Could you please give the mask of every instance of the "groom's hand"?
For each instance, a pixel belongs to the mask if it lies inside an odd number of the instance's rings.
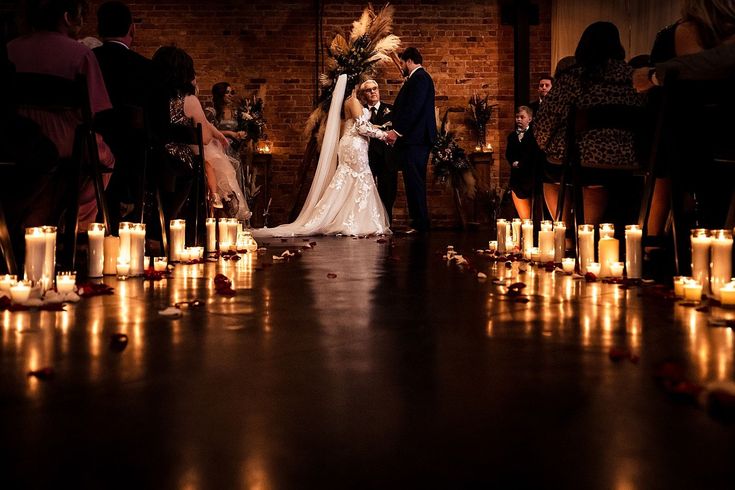
[[[396,130],[391,130],[387,132],[386,139],[386,143],[390,145],[394,145],[398,137],[398,134],[394,131]]]

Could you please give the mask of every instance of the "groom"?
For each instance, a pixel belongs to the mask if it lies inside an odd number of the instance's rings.
[[[426,196],[426,183],[427,163],[431,149],[436,139],[435,92],[433,80],[422,66],[422,56],[416,48],[408,47],[400,57],[403,72],[407,79],[397,95],[394,104],[392,130],[388,132],[387,142],[396,146],[397,157],[403,164],[403,172],[406,195],[408,203],[411,231],[427,232],[430,226]]]

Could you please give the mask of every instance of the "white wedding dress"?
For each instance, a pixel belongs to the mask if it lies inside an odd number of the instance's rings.
[[[387,214],[380,198],[369,166],[368,149],[369,138],[384,138],[385,132],[369,123],[370,113],[366,108],[359,118],[345,120],[343,127],[343,136],[336,142],[339,132],[339,113],[342,105],[346,76],[341,75],[334,91],[318,166],[309,194],[299,216],[294,222],[273,228],[253,229],[253,236],[273,237],[328,235],[345,235],[358,236],[390,234]]]

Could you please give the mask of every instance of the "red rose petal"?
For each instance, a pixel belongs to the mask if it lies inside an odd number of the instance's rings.
[[[337,274],[333,273],[329,273],[328,272],[327,277],[331,279],[333,278],[336,278],[337,276]]]
[[[47,380],[52,379],[55,375],[54,368],[50,367],[43,367],[43,368],[36,370],[29,371],[28,374],[29,377],[35,377],[40,380]]]
[[[116,352],[120,352],[124,351],[128,344],[128,340],[129,340],[127,335],[123,333],[116,333],[111,335],[109,346],[110,350]]]

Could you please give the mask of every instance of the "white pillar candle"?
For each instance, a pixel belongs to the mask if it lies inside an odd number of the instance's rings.
[[[599,262],[589,262],[587,265],[587,269],[586,271],[595,275],[599,277],[600,275],[601,266]]]
[[[166,257],[154,257],[153,260],[153,265],[154,271],[158,272],[162,272],[167,270],[167,268],[168,262]]]
[[[9,294],[10,288],[17,283],[17,276],[13,275],[5,274],[0,279],[0,292],[4,292]]]
[[[603,223],[599,225],[599,236],[600,238],[609,237],[614,237],[614,225],[610,223]]]
[[[104,267],[104,243],[105,225],[101,223],[90,223],[88,230],[88,276],[94,278],[100,277],[103,275]]]
[[[720,299],[720,290],[725,284],[729,283],[732,275],[732,260],[733,236],[731,230],[713,230],[711,240],[711,256],[710,287],[713,295],[716,299]]]
[[[198,246],[196,247],[191,247],[190,249],[189,256],[190,260],[198,260],[203,258],[204,251],[204,247]]]
[[[54,226],[43,226],[43,230],[45,241],[45,253],[43,273],[42,284],[42,288],[44,291],[49,289],[52,285],[55,274],[56,240],[57,234],[57,228]]]
[[[26,228],[25,239],[25,265],[24,269],[25,275],[25,280],[30,281],[34,283],[42,280],[46,255],[46,241],[42,227],[34,227],[32,228]]]
[[[610,236],[605,236],[600,239],[598,252],[599,256],[599,262],[601,267],[599,277],[611,277],[610,264],[619,261],[619,240],[616,239]]]
[[[30,285],[24,282],[18,282],[18,283],[10,287],[10,292],[11,300],[15,303],[24,303],[29,299],[30,295],[31,289]]]
[[[245,231],[247,238],[245,250],[249,253],[253,253],[257,251],[258,247],[258,245],[251,232],[249,231]]]
[[[682,298],[684,297],[684,287],[688,280],[692,279],[686,276],[675,276],[673,284],[674,284],[674,293],[675,297]]]
[[[692,260],[691,264],[692,272],[692,278],[698,282],[702,287],[703,292],[708,292],[709,276],[711,237],[706,229],[693,229],[691,232],[691,252]]]
[[[735,306],[735,282],[730,282],[722,286],[719,291],[720,297],[720,301],[723,306]]]
[[[555,258],[555,253],[554,234],[552,221],[541,221],[539,234],[538,235],[538,246],[540,254],[540,262],[552,262]]]
[[[563,258],[561,259],[562,267],[563,271],[567,274],[571,274],[574,272],[575,264],[575,259],[573,258]]]
[[[237,251],[236,245],[238,228],[240,225],[239,221],[235,218],[228,218],[227,222],[228,224],[228,240],[231,244],[230,250]]]
[[[701,299],[703,289],[702,284],[697,281],[693,279],[687,281],[684,285],[684,299],[688,301],[700,301]]]
[[[529,255],[529,259],[534,262],[540,262],[541,260],[541,256],[540,249],[537,247],[533,247],[528,251]]]
[[[206,248],[207,252],[216,252],[216,232],[217,222],[216,218],[206,218]]]
[[[624,263],[622,262],[610,262],[609,267],[610,277],[616,278],[620,278],[623,277]]]
[[[106,236],[104,239],[104,266],[103,271],[104,275],[117,275],[117,262],[119,254],[119,247],[120,241],[119,237],[111,236]]]
[[[554,263],[561,263],[565,255],[566,243],[566,226],[564,222],[560,221],[554,223]]]
[[[76,282],[76,272],[60,272],[56,277],[56,286],[58,293],[63,294],[69,293],[74,291],[74,287]]]
[[[522,225],[522,250],[524,258],[531,259],[531,250],[534,246],[534,230],[533,221],[529,219],[530,220],[523,220]]]
[[[507,220],[503,219],[497,219],[496,223],[497,233],[497,248],[498,252],[502,253],[506,253],[506,249],[507,233],[508,224]]]
[[[511,241],[512,243],[520,246],[522,242],[522,238],[521,234],[522,228],[522,220],[519,218],[514,218],[511,222],[511,226],[509,230],[511,237]]]
[[[139,276],[143,274],[145,267],[145,247],[146,225],[142,223],[134,223],[131,228],[130,237],[130,276]]]
[[[186,240],[185,236],[186,228],[186,222],[182,219],[177,219],[175,220],[171,220],[169,229],[170,231],[170,257],[172,261],[181,261],[180,256],[184,249]]]
[[[131,247],[131,238],[133,223],[131,222],[120,222],[119,227],[118,233],[120,240],[118,255],[118,259],[130,263]]]
[[[578,237],[579,259],[579,265],[580,271],[583,275],[588,271],[587,267],[589,263],[594,262],[594,226],[589,224],[578,225]]]
[[[640,226],[634,224],[625,226],[625,241],[626,245],[625,260],[625,266],[628,278],[642,278],[642,265],[643,261],[642,256],[642,231]]]

